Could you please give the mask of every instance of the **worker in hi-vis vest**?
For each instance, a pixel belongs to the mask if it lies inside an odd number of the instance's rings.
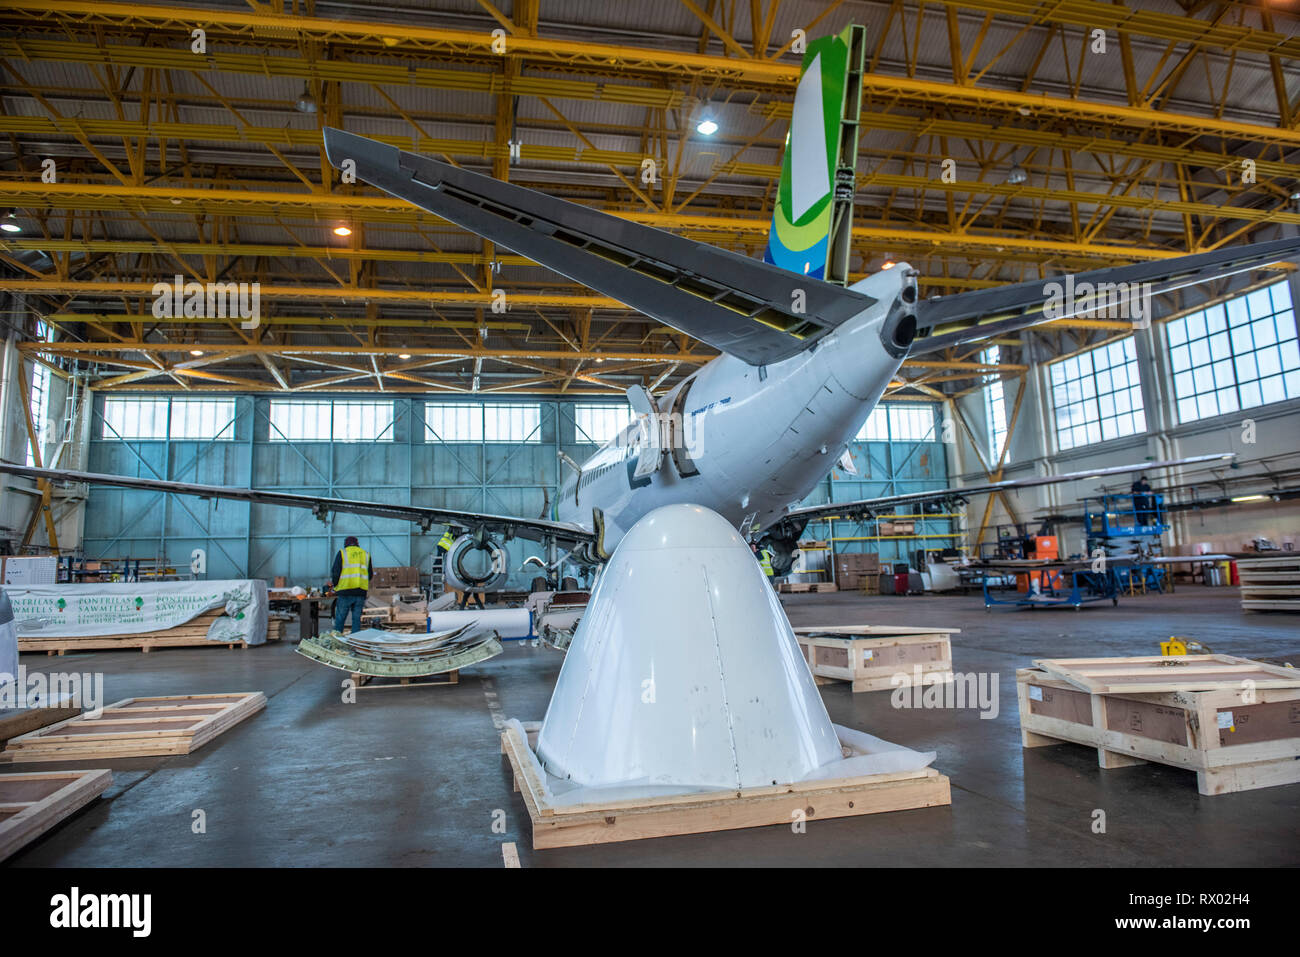
[[[770,548],[765,547],[760,550],[757,543],[751,543],[751,548],[769,584],[772,584],[774,573],[774,569],[772,563],[773,553]]]
[[[450,551],[455,541],[455,537],[450,526],[448,526],[439,540],[437,544],[438,548],[444,551]]]
[[[334,616],[334,626],[336,631],[342,632],[347,619],[351,614],[353,634],[361,630],[361,619],[373,570],[369,554],[359,546],[358,538],[349,535],[345,540],[343,548],[334,556],[331,573],[335,593]]]

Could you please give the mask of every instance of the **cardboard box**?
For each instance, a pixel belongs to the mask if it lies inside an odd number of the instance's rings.
[[[418,587],[420,583],[419,569],[415,566],[395,566],[391,567],[374,567],[370,584],[371,589],[392,589]]]

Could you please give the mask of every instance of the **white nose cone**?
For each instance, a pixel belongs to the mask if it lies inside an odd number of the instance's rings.
[[[586,787],[641,785],[731,789],[793,782],[842,757],[837,736],[784,613],[745,541],[718,513],[696,505],[670,505],[649,513],[625,535],[605,568],[569,648],[538,739],[537,755],[548,773]]]

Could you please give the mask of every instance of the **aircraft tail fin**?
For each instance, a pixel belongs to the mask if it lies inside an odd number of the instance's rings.
[[[839,34],[821,38],[808,45],[796,94],[764,261],[794,272],[846,285],[863,74],[865,62],[865,28],[851,25]]]

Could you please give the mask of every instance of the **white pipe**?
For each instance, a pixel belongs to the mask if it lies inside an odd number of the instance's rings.
[[[472,621],[482,628],[495,630],[502,639],[512,639],[532,637],[532,615],[526,608],[510,609],[435,611],[428,616],[428,624],[430,632],[440,632],[460,627]]]

